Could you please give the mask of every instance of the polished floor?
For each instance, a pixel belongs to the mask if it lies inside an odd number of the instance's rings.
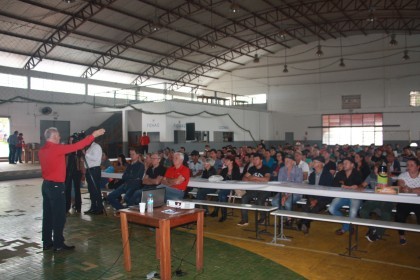
[[[397,232],[390,229],[384,239],[370,244],[363,236],[367,228],[360,227],[359,250],[354,252],[354,258],[339,255],[346,252],[348,237],[334,235],[337,224],[314,222],[308,235],[295,230],[286,230],[286,235],[292,237],[290,241],[280,241],[275,245],[271,243],[273,236],[273,226],[267,226],[267,234],[261,234],[262,240],[254,240],[255,236],[252,212],[250,216],[250,225],[244,229],[235,225],[240,219],[239,212],[234,212],[225,222],[219,223],[217,218],[206,217],[205,224],[205,251],[214,248],[212,253],[219,257],[205,260],[205,273],[198,275],[192,273],[182,279],[267,279],[270,275],[252,277],[249,273],[254,267],[243,267],[225,258],[228,252],[232,253],[235,247],[240,250],[233,255],[241,255],[238,252],[252,252],[269,261],[265,270],[269,272],[284,267],[294,273],[273,279],[296,279],[300,276],[309,279],[420,279],[420,234],[407,232],[408,243],[404,246],[399,245]],[[69,213],[65,233],[68,242],[77,245],[77,252],[63,258],[42,251],[40,238],[41,222],[41,204],[42,200],[40,192],[41,178],[0,182],[0,271],[1,279],[131,279],[142,277],[149,271],[140,270],[135,273],[126,273],[122,268],[122,261],[118,257],[120,251],[119,221],[112,214],[112,209],[107,208],[108,216],[92,216]],[[226,266],[226,270],[236,272],[231,277],[230,274],[206,273],[208,271],[215,271]],[[153,244],[153,233],[142,228],[142,237],[149,238]],[[88,209],[88,194],[84,194],[83,208]],[[178,229],[177,234],[194,232],[188,229]],[[112,267],[112,273],[108,273],[104,267]],[[256,259],[257,267],[261,267],[262,261]],[[270,261],[277,263],[279,267],[273,266]],[[88,272],[96,272],[86,278]],[[224,246],[218,247],[218,244],[230,244]],[[149,270],[156,268],[154,263]],[[7,166],[2,169],[16,168]],[[410,222],[414,222],[413,216]]]

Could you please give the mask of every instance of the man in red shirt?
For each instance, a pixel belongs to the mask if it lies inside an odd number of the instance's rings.
[[[141,150],[142,154],[148,153],[148,148],[150,141],[150,139],[148,135],[146,135],[146,132],[143,132],[143,134],[141,138],[140,139]]]
[[[166,199],[174,200],[183,199],[185,191],[189,182],[190,172],[189,168],[183,165],[184,156],[181,152],[176,152],[173,157],[173,166],[168,168],[161,183],[160,187],[166,187]]]
[[[66,168],[65,155],[72,152],[79,150],[92,143],[95,138],[104,134],[106,130],[100,129],[95,131],[84,139],[74,144],[66,145],[60,144],[60,134],[57,128],[52,127],[45,130],[44,135],[46,142],[39,152],[39,158],[42,174],[44,180],[42,185],[43,207],[43,217],[42,232],[43,250],[49,250],[54,248],[54,251],[73,250],[76,246],[69,246],[64,243],[64,239],[63,232],[66,219],[66,209],[65,188]]]

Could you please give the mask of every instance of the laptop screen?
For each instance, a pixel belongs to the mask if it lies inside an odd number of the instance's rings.
[[[152,189],[143,189],[142,191],[142,195],[141,202],[147,203],[147,199],[150,193],[153,195],[153,199],[154,203],[153,202],[154,208],[164,206],[165,204],[166,188],[154,188]]]

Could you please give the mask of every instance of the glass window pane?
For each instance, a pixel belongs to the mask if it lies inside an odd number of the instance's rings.
[[[322,126],[329,126],[329,115],[323,115],[322,118]]]
[[[340,125],[343,126],[351,126],[351,115],[345,114],[347,115],[340,115]]]
[[[375,114],[375,125],[380,126],[378,125],[383,125],[383,117],[382,113],[379,113]]]
[[[363,114],[363,125],[365,126],[374,125],[374,114]]]
[[[363,122],[363,115],[361,114],[353,114],[352,117],[352,126],[362,126]]]
[[[330,115],[329,122],[330,120],[330,126],[339,126],[340,122],[340,118],[339,115]]]

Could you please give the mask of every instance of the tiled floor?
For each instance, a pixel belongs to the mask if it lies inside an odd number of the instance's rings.
[[[133,269],[130,273],[123,270],[122,249],[119,219],[114,217],[110,212],[108,216],[92,216],[81,214],[68,214],[65,231],[66,243],[76,245],[76,251],[55,253],[51,251],[42,251],[41,239],[42,199],[40,192],[41,179],[28,179],[15,181],[4,181],[0,183],[0,279],[141,279],[145,279],[145,275],[154,270],[159,272],[159,263],[155,257],[155,233],[147,228],[134,225],[130,225],[130,234]],[[181,279],[273,279],[278,275],[282,275],[280,279],[304,279],[297,274],[271,260],[234,246],[218,241],[206,238],[204,244],[205,266],[201,273],[195,272],[195,255],[194,251],[195,235],[192,229],[172,230],[172,259],[173,271],[180,267],[187,274]],[[83,207],[86,211],[89,205],[88,194],[83,194]]]

